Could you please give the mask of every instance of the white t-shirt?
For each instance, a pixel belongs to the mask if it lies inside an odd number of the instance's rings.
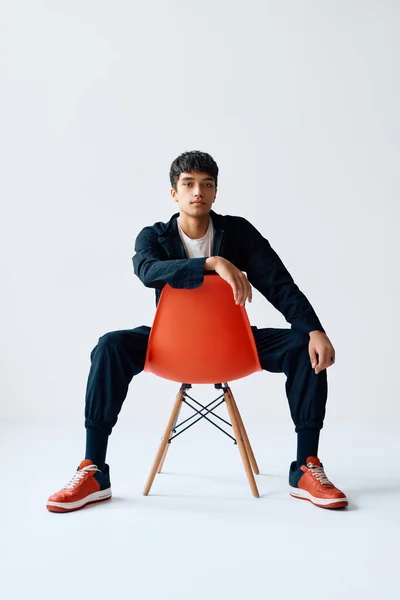
[[[178,227],[179,233],[185,249],[188,258],[193,258],[208,257],[212,256],[213,247],[214,231],[213,223],[211,217],[209,220],[209,226],[206,233],[204,237],[199,239],[192,239],[187,236],[183,231],[180,225],[178,219]]]

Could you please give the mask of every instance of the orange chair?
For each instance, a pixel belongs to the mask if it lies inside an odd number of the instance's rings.
[[[206,275],[201,287],[193,289],[177,289],[166,285],[162,292],[150,334],[144,370],[166,379],[182,383],[174,405],[143,493],[148,496],[156,474],[160,473],[171,441],[196,422],[203,418],[217,427],[237,443],[253,496],[260,497],[253,473],[258,474],[259,470],[239,411],[228,383],[222,383],[245,377],[261,369],[253,335],[245,308],[235,304],[231,286],[217,275]],[[204,407],[187,393],[193,384],[212,384],[224,393]],[[183,402],[191,407],[196,413],[178,425],[178,418]],[[231,423],[213,412],[222,402],[226,403]],[[233,428],[234,438],[212,420],[211,416]],[[196,420],[177,433],[177,429],[192,420]],[[189,403],[188,398],[197,406]]]

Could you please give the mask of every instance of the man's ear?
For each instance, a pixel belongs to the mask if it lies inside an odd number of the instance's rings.
[[[177,191],[173,188],[171,188],[170,191],[171,196],[174,202],[178,202],[177,195]]]

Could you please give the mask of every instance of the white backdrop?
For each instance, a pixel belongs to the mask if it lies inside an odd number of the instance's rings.
[[[136,235],[143,226],[167,219],[177,209],[170,199],[168,173],[171,161],[184,150],[199,149],[211,153],[221,167],[216,212],[248,217],[269,240],[315,308],[337,350],[337,364],[330,372],[329,418],[345,420],[400,417],[397,387],[399,325],[397,316],[400,300],[397,261],[398,256],[400,5],[391,0],[292,0],[121,1],[77,0],[42,1],[2,0],[0,7],[1,283],[1,418],[83,422],[83,406],[90,351],[104,332],[152,323],[155,296],[134,277],[131,260]],[[233,385],[240,405],[255,416],[288,418],[283,376],[262,373]],[[177,386],[143,373],[132,382],[123,414],[153,416],[174,394]],[[283,318],[258,294],[249,309],[251,322],[260,326],[286,326]]]

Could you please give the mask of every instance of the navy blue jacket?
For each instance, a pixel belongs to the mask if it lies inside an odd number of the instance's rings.
[[[213,256],[221,256],[233,263],[237,268],[246,273],[250,284],[260,292],[274,307],[280,311],[293,328],[305,333],[315,330],[324,331],[316,314],[310,303],[294,282],[281,260],[265,238],[259,233],[255,227],[242,217],[218,215],[212,210],[210,214],[214,227],[214,237]],[[172,287],[189,289],[198,287],[203,283],[205,258],[187,258],[178,230],[177,221],[179,214],[174,214],[168,223],[159,222],[144,228],[137,237],[133,259],[134,272],[146,287],[155,288],[157,305],[163,286],[167,283]]]

